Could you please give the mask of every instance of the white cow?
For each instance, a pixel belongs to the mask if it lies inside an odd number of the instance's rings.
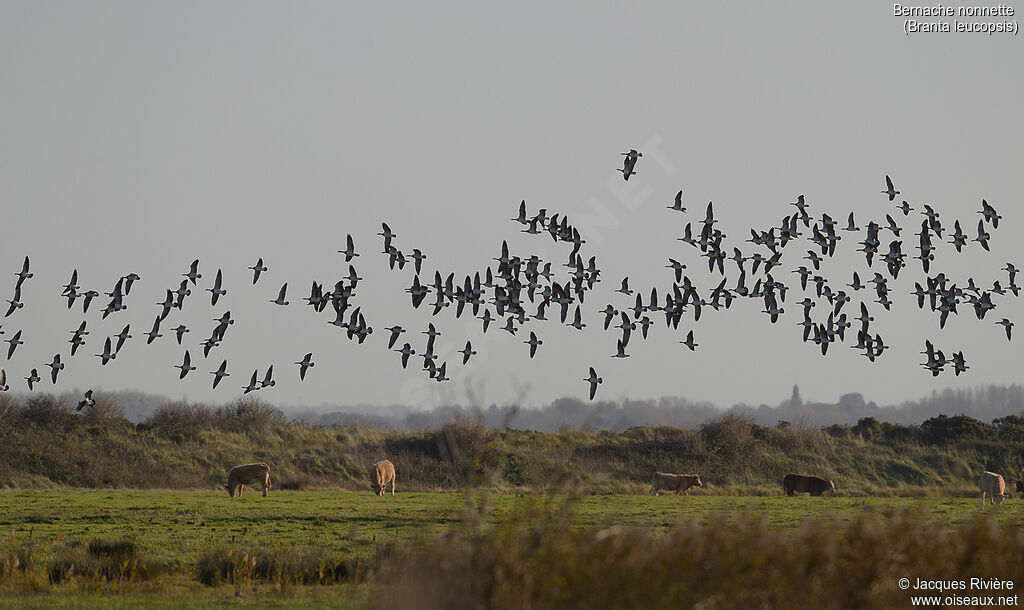
[[[385,492],[385,488],[390,482],[392,495],[394,496],[396,475],[393,463],[389,460],[385,459],[376,463],[370,471],[371,484],[373,488],[378,495],[383,496]]]
[[[982,496],[981,503],[984,508],[986,494],[989,494],[991,505],[997,505],[1001,504],[1005,495],[1005,483],[1003,477],[996,473],[986,471],[978,478],[978,483]]]
[[[262,488],[263,496],[267,497],[267,490],[271,488],[270,471],[269,465],[263,462],[237,466],[231,469],[228,476],[228,481],[225,487],[233,498],[236,495],[241,496],[245,485],[258,486]]]
[[[659,495],[661,490],[672,491],[677,495],[682,492],[689,496],[688,489],[695,486],[702,487],[702,483],[698,474],[675,474],[655,472],[652,481],[652,486],[649,493]]]

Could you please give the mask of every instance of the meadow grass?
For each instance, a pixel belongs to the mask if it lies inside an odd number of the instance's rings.
[[[1024,583],[1013,561],[1024,540],[1015,496],[996,509],[979,509],[976,475],[986,469],[1005,472],[1010,490],[1024,443],[1024,418],[998,420],[991,425],[960,416],[934,418],[915,428],[863,420],[854,427],[760,426],[730,414],[694,430],[666,427],[631,428],[620,433],[568,431],[559,434],[487,429],[477,422],[453,421],[435,430],[398,431],[356,426],[314,426],[286,421],[273,407],[249,400],[216,410],[190,405],[168,405],[146,422],[134,425],[112,411],[94,410],[82,418],[44,394],[23,404],[0,396],[0,602],[0,606],[217,606],[254,602],[262,606],[425,607],[791,607],[801,603],[784,592],[809,584],[819,607],[888,607],[901,599],[891,583],[894,574],[1004,576]],[[267,499],[252,491],[232,500],[220,487],[230,465],[253,461],[271,462],[274,487]],[[808,472],[836,480],[837,496],[783,498],[780,479],[786,472]],[[648,496],[650,476],[655,471],[700,473],[705,486],[686,496]],[[398,497],[378,497],[368,492],[368,466],[383,456],[398,465]],[[674,597],[664,603],[648,592],[670,587]],[[769,575],[763,583],[749,580],[757,570]]]
[[[972,523],[980,515],[987,515],[996,528],[1019,522],[1021,501],[1007,500],[1001,508],[980,510],[978,498],[901,498],[748,496],[612,494],[607,495],[458,493],[401,493],[381,498],[368,492],[328,491],[272,491],[267,499],[250,492],[238,500],[213,492],[67,490],[0,492],[0,590],[3,602],[45,606],[86,604],[101,607],[141,604],[158,606],[185,598],[200,606],[252,601],[286,607],[323,604],[359,607],[371,602],[370,592],[379,574],[394,574],[404,558],[420,549],[467,548],[494,541],[487,538],[510,528],[545,528],[554,523],[576,537],[611,531],[657,543],[678,534],[726,524],[758,524],[759,531],[788,535],[816,522],[838,531],[855,526],[868,515],[884,523],[909,518],[929,531],[950,532]]]

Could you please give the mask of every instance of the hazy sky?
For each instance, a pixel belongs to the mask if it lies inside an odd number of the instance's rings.
[[[136,389],[194,400],[227,401],[238,395],[254,369],[274,364],[278,385],[257,395],[278,404],[406,404],[428,407],[450,399],[465,402],[467,382],[484,404],[521,399],[534,406],[562,396],[586,397],[589,365],[605,377],[598,399],[680,396],[720,404],[778,402],[798,383],[806,400],[831,400],[855,390],[883,404],[917,397],[934,389],[1021,381],[1019,340],[1008,343],[997,319],[1024,320],[1020,298],[997,297],[997,309],[980,322],[966,303],[941,333],[935,313],[919,311],[910,291],[924,276],[916,260],[890,286],[895,304],[887,314],[865,290],[846,309],[868,299],[878,331],[892,348],[873,364],[847,346],[834,345],[826,358],[801,338],[797,267],[811,242],[788,246],[776,277],[792,288],[779,324],[769,324],[760,299],[749,299],[668,332],[660,314],[648,340],[631,339],[628,360],[612,360],[618,333],[599,330],[606,303],[628,308],[633,300],[613,292],[626,274],[634,288],[671,287],[667,257],[682,259],[702,293],[718,283],[696,250],[676,240],[712,199],[728,243],[750,254],[749,227],[776,227],[802,192],[817,217],[825,210],[843,224],[852,210],[861,226],[890,212],[904,227],[904,251],[913,256],[922,203],[932,204],[950,229],[956,217],[973,238],[983,196],[1004,215],[988,253],[972,242],[961,255],[942,243],[934,265],[959,283],[1006,284],[1005,261],[1024,266],[1020,100],[1024,98],[1024,53],[1020,36],[952,33],[906,36],[889,3],[536,3],[0,2],[0,294],[10,299],[23,256],[30,255],[35,276],[23,285],[24,309],[1,321],[5,340],[21,328],[25,342],[10,361],[0,354],[13,390],[27,391],[23,378],[35,367],[44,379],[36,391]],[[495,325],[482,337],[478,319],[412,309],[406,293],[413,271],[389,271],[377,232],[387,220],[405,253],[417,247],[427,254],[423,278],[485,269],[507,238],[515,255],[540,254],[561,273],[570,248],[509,222],[524,198],[532,215],[540,206],[568,216],[588,240],[582,254],[597,256],[604,279],[582,305],[589,327],[581,334],[554,321],[528,323],[514,339]],[[376,332],[359,346],[300,301],[314,279],[330,285],[349,271],[340,254],[347,232],[355,237],[361,282],[355,300]],[[437,346],[459,349],[469,337],[481,353],[464,368],[458,355],[447,356],[450,383],[439,384],[386,348],[386,326],[403,324],[420,352],[428,320],[445,332]],[[229,293],[213,308],[207,292],[197,291],[161,325],[166,336],[147,347],[144,338],[167,288],[175,288],[193,259],[200,258],[204,289],[221,267]],[[128,309],[100,322],[104,300],[68,311],[59,292],[76,267],[84,290],[110,291],[118,277],[134,271],[143,277],[127,298]],[[824,271],[834,287],[873,275],[855,249],[864,232],[847,234]],[[950,370],[933,379],[920,365],[926,337],[948,354],[962,348],[972,369],[957,379]],[[181,322],[193,329],[185,340],[200,368],[180,382],[175,368],[184,353],[168,331]],[[93,355],[129,321],[135,338],[104,368]],[[228,308],[237,321],[206,361],[198,345]],[[916,210],[905,220],[880,192],[888,172]],[[629,147],[645,152],[628,184],[616,170]],[[70,331],[88,319],[87,345],[68,360]],[[54,388],[45,365],[59,351],[68,362]],[[209,373],[226,357],[231,375],[213,392]],[[316,366],[300,384],[294,361],[313,351]],[[532,361],[523,342],[532,328],[545,342]],[[685,190],[686,216],[665,209],[678,189]],[[260,256],[270,269],[254,287],[248,269]],[[676,342],[691,328],[700,346],[694,354]],[[290,306],[270,304],[285,280]],[[738,276],[729,262],[729,288]]]

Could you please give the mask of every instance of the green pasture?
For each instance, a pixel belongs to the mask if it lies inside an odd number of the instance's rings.
[[[951,527],[981,511],[978,498],[877,498],[828,496],[817,497],[681,495],[591,495],[576,497],[475,492],[403,493],[381,497],[365,492],[335,491],[271,491],[267,498],[248,490],[242,498],[231,498],[225,493],[189,491],[73,491],[0,491],[0,541],[12,537],[31,540],[42,547],[64,543],[114,537],[129,538],[154,555],[187,569],[198,553],[215,545],[267,545],[298,550],[316,548],[352,555],[373,554],[379,546],[440,533],[462,522],[469,508],[493,525],[512,516],[518,508],[531,503],[552,503],[572,510],[577,527],[639,527],[662,533],[678,522],[704,521],[724,515],[753,515],[766,518],[769,528],[790,528],[812,519],[849,521],[867,509],[886,514],[908,511],[920,513],[927,521]],[[1024,501],[1009,499],[994,511],[999,522],[1020,518]]]
[[[369,585],[293,586],[285,590],[273,584],[204,586],[196,578],[197,561],[210,549],[261,548],[342,558],[371,566],[390,551],[465,525],[486,529],[498,524],[567,510],[576,529],[595,530],[610,527],[639,530],[656,537],[667,535],[676,524],[716,522],[733,517],[764,518],[769,530],[789,530],[809,521],[821,520],[843,525],[871,510],[883,516],[911,513],[934,526],[951,528],[980,514],[978,498],[905,498],[741,496],[691,495],[589,495],[577,497],[520,494],[470,493],[402,493],[381,497],[365,492],[335,491],[272,491],[267,499],[249,490],[242,498],[231,498],[225,493],[190,491],[10,491],[0,492],[0,550],[9,558],[11,548],[30,548],[35,559],[34,573],[18,587],[8,573],[0,602],[46,606],[83,603],[103,606],[139,603],[159,606],[184,596],[207,604],[255,601],[286,606],[320,603],[363,605]],[[55,585],[48,581],[46,568],[67,548],[81,548],[95,540],[125,540],[133,541],[141,554],[168,567],[158,579],[139,584],[67,581]],[[1024,502],[1009,499],[1000,508],[984,510],[994,514],[998,522],[1019,521]]]

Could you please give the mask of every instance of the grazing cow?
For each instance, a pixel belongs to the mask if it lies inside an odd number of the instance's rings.
[[[391,492],[394,497],[396,476],[394,464],[389,460],[385,459],[376,463],[370,471],[371,485],[378,496],[384,496],[386,484],[391,483]]]
[[[978,483],[982,496],[981,504],[984,508],[986,494],[988,494],[992,505],[1000,505],[1005,495],[1005,483],[1003,477],[996,473],[986,471],[978,478]]]
[[[655,472],[653,476],[652,485],[650,492],[655,495],[659,495],[661,490],[670,491],[674,491],[677,496],[681,492],[688,494],[688,489],[695,486],[702,487],[702,483],[698,474],[672,474],[659,472]]]
[[[832,481],[813,476],[794,474],[787,474],[783,480],[783,486],[785,495],[791,497],[798,492],[806,492],[813,496],[820,496],[826,491],[836,492],[835,484]]]
[[[225,487],[233,498],[236,491],[240,498],[245,485],[255,486],[257,485],[262,486],[263,496],[267,498],[267,490],[271,488],[270,469],[269,465],[263,462],[237,466],[231,469],[228,476],[228,481]]]

